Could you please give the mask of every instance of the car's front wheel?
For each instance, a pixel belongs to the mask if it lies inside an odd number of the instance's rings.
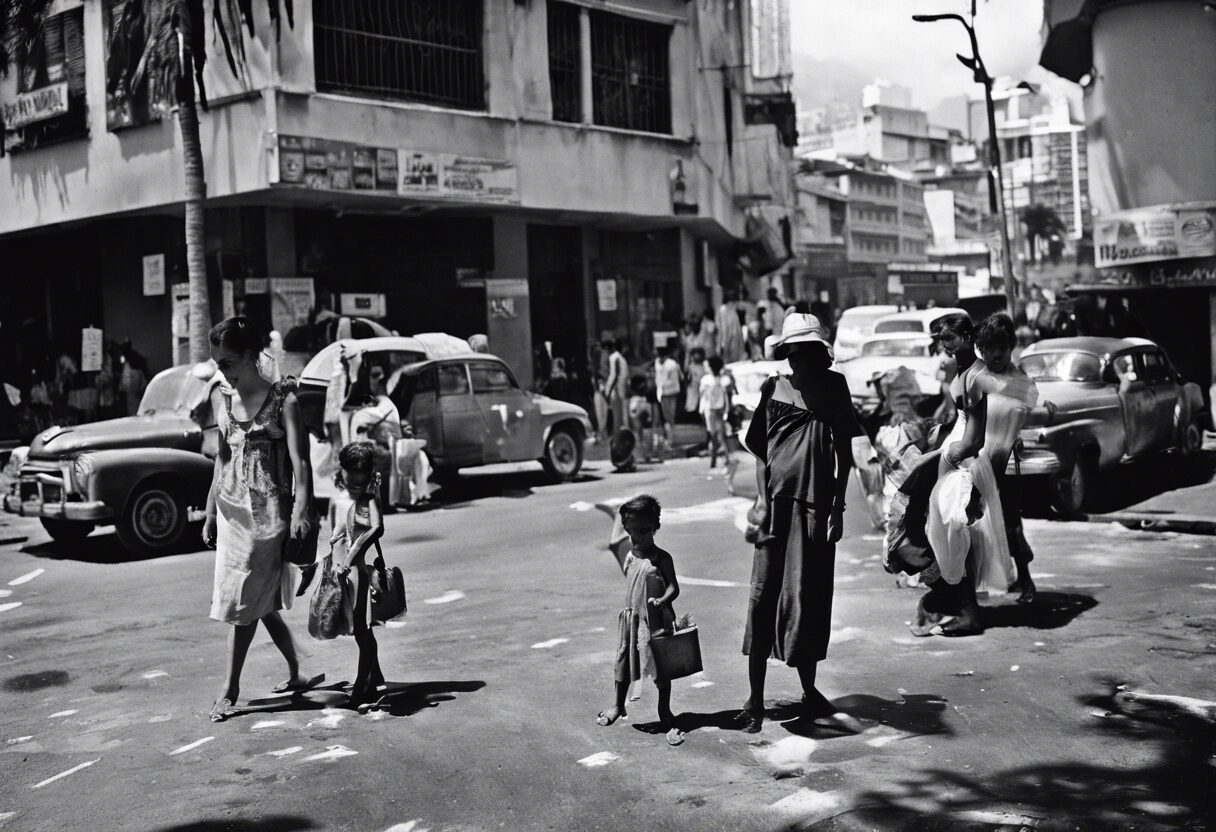
[[[583,460],[583,446],[579,432],[572,428],[558,426],[552,430],[546,442],[543,456],[541,462],[550,478],[557,482],[571,481],[580,471]]]
[[[187,525],[187,508],[181,497],[171,485],[155,483],[141,486],[130,496],[125,510],[117,525],[117,534],[124,547],[133,553],[147,555],[164,554],[175,550],[180,544]]]
[[[1095,480],[1096,466],[1089,454],[1083,452],[1078,457],[1071,468],[1057,475],[1053,483],[1053,508],[1062,515],[1073,515],[1083,512],[1091,499]]]
[[[94,530],[94,523],[86,522],[43,518],[40,523],[53,540],[64,543],[73,543],[82,541]]]
[[[1183,430],[1179,445],[1179,450],[1184,457],[1193,457],[1199,454],[1203,446],[1203,428],[1199,420],[1195,418]]]

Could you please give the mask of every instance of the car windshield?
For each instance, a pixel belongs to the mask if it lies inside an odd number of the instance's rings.
[[[915,320],[889,320],[885,321],[880,321],[875,325],[874,334],[901,332],[910,332],[919,333],[925,331],[924,326],[921,321]]]
[[[732,376],[734,380],[737,392],[745,394],[750,393],[759,393],[764,381],[772,374],[766,371],[750,370],[739,371],[732,370]]]
[[[866,331],[872,328],[877,319],[889,313],[884,311],[872,312],[860,312],[852,313],[852,310],[846,310],[842,315],[838,325],[838,329],[848,329],[860,331]]]
[[[138,410],[139,415],[151,415],[156,413],[173,412],[189,413],[204,399],[211,385],[211,372],[204,372],[197,367],[188,369],[181,367],[159,374],[153,378],[146,388]]]
[[[880,339],[866,342],[861,349],[861,355],[868,356],[925,357],[929,355],[930,341],[919,339]]]
[[[1097,357],[1089,353],[1061,351],[1062,352],[1046,352],[1023,356],[1018,365],[1033,381],[1051,381],[1096,382],[1100,380],[1100,363]]]

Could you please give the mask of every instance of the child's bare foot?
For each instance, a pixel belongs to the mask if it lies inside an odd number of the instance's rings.
[[[626,710],[622,707],[615,706],[597,714],[596,723],[601,726],[609,726],[621,718],[627,716]]]

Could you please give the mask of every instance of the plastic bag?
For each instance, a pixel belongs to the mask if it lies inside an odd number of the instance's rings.
[[[332,556],[327,556],[322,564],[320,580],[310,602],[309,617],[309,634],[319,640],[329,640],[341,635],[351,635],[354,630],[354,592],[348,575],[340,575],[333,569]]]
[[[932,550],[935,554],[944,580],[951,584],[958,584],[965,574],[967,557],[971,546],[971,533],[967,511],[967,506],[971,498],[973,484],[970,472],[965,468],[949,468],[943,459],[942,464],[946,469],[940,475],[930,499],[929,521],[926,529]]]

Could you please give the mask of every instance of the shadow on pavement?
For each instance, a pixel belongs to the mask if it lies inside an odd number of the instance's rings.
[[[532,471],[518,471],[499,473],[474,473],[464,474],[450,482],[445,482],[433,496],[427,508],[414,509],[421,510],[440,508],[450,509],[463,507],[477,500],[495,497],[522,499],[534,495],[534,489],[563,485],[553,482],[542,470]],[[602,477],[582,472],[570,482],[585,483],[599,481]]]
[[[183,544],[172,551],[160,554],[143,555],[131,552],[124,547],[114,532],[99,534],[95,533],[77,542],[46,541],[21,547],[20,552],[36,557],[51,560],[65,560],[104,564],[116,564],[149,561],[164,557],[207,551],[199,538],[202,527],[198,524],[192,524],[187,530]]]
[[[1047,591],[1039,591],[1034,603],[1027,605],[1012,603],[989,606],[981,605],[981,621],[985,628],[1006,628],[1023,627],[1037,629],[1056,629],[1066,626],[1083,613],[1097,606],[1099,601],[1087,594]]]
[[[952,735],[953,731],[944,719],[947,703],[941,696],[933,694],[907,694],[896,700],[887,700],[867,694],[853,694],[832,700],[838,709],[857,719],[888,726],[907,734],[920,735]],[[829,725],[820,724],[806,718],[799,702],[779,702],[766,707],[765,722],[780,722],[784,728],[792,733],[815,738],[826,738],[847,735],[848,731]],[[677,725],[687,733],[706,728],[734,731],[742,730],[735,718],[740,708],[734,708],[710,713],[684,712],[677,716]],[[652,726],[657,728],[658,723],[634,725],[637,730],[653,734]]]
[[[228,817],[223,819],[197,821],[160,828],[153,832],[296,832],[296,830],[310,830],[320,828],[311,820],[300,816],[275,815],[246,820]]]
[[[455,700],[454,693],[468,693],[480,690],[486,686],[486,682],[479,680],[440,681],[409,683],[387,683],[385,692],[378,701],[376,708],[393,716],[410,716],[428,708],[437,707],[442,702]]]
[[[1216,478],[1216,451],[1204,450],[1193,459],[1181,459],[1175,454],[1162,454],[1103,471],[1096,477],[1094,492],[1086,508],[1086,513],[1099,514],[1120,511],[1174,490],[1206,484]],[[1047,518],[1054,516],[1047,507],[1045,495],[1026,493],[1024,507],[1026,517]]]
[[[1135,742],[1137,750],[1126,754],[1111,752],[1110,756],[1135,761],[1153,757],[1143,765],[1107,766],[1091,760],[1062,761],[995,771],[980,780],[948,767],[910,771],[904,778],[858,796],[858,806],[848,816],[872,830],[947,830],[1033,827],[1038,830],[1213,829],[1211,794],[1216,780],[1209,758],[1216,746],[1216,723],[1166,696],[1155,702],[1132,701],[1108,682],[1108,693],[1079,697],[1079,703],[1092,709],[1092,730],[1117,740]],[[838,828],[839,817],[812,826],[792,825],[790,829]]]

